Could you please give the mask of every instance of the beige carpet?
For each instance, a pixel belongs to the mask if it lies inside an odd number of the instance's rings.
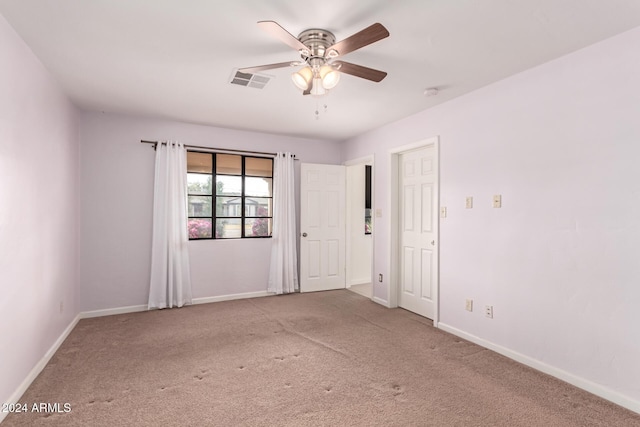
[[[347,290],[215,303],[190,307],[82,320],[20,401],[26,403],[59,403],[62,412],[9,414],[1,426],[308,426],[640,426],[640,416],[511,360],[433,328],[428,320],[400,309],[387,309]],[[64,403],[70,404],[71,412],[64,413]]]

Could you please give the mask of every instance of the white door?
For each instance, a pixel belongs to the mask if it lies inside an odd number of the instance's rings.
[[[300,292],[318,291],[345,288],[345,167],[337,165],[310,164],[302,163],[301,168],[300,259]]]
[[[400,203],[399,222],[399,260],[400,264],[399,273],[400,282],[398,300],[399,306],[433,320],[435,311],[438,273],[437,244],[437,203],[438,177],[436,152],[434,145],[399,154],[399,199]]]

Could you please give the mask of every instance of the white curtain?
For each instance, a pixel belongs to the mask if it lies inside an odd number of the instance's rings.
[[[278,153],[274,159],[273,182],[273,223],[271,260],[268,284],[268,291],[278,294],[290,293],[298,290],[297,255],[296,250],[297,246],[295,206],[294,177],[294,157],[290,152],[285,153]]]
[[[150,289],[148,305],[148,309],[179,307],[192,302],[190,273],[188,252],[186,183],[187,179],[186,168],[186,150],[183,144],[172,142],[159,142],[156,147],[153,218],[152,254]]]

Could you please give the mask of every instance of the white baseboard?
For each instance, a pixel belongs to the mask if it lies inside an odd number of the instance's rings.
[[[90,318],[100,317],[113,315],[131,313],[136,312],[147,311],[147,305],[136,305],[134,306],[128,306],[108,309],[104,309],[91,311],[81,312],[80,315],[81,319]]]
[[[354,280],[353,280],[346,284],[347,289],[348,288],[352,286],[362,285],[367,284],[372,284],[372,281],[369,279],[364,278],[366,279]]]
[[[452,334],[498,353],[523,364],[557,378],[584,390],[640,414],[640,402],[593,382],[537,360],[530,357],[493,343],[443,323],[439,321],[438,328]]]
[[[373,296],[372,301],[373,301],[385,307],[390,308],[390,305],[388,301],[378,297]]]
[[[269,296],[275,294],[264,291],[254,292],[208,297],[195,298],[191,301],[193,305],[234,300]],[[80,313],[80,319],[113,315],[147,311],[148,309],[147,305],[135,305],[133,306],[128,306],[115,308],[90,311]]]
[[[7,402],[3,403],[16,404],[28,388],[47,364],[62,344],[67,337],[75,327],[81,318],[80,314],[78,314],[67,327],[49,349],[28,374],[20,385],[10,397]],[[9,413],[0,411],[0,424]]]
[[[238,294],[234,294],[219,296],[211,297],[193,298],[193,305],[200,304],[227,301],[232,300],[253,298],[271,296],[276,294],[265,291],[261,291],[259,292],[251,292]]]

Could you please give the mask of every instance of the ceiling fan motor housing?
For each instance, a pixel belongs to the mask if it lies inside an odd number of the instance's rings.
[[[320,29],[309,29],[299,33],[298,40],[308,48],[308,52],[301,52],[302,59],[313,65],[311,61],[318,62],[321,64],[325,63],[325,56],[327,48],[335,44],[335,38],[334,34],[326,30]]]

